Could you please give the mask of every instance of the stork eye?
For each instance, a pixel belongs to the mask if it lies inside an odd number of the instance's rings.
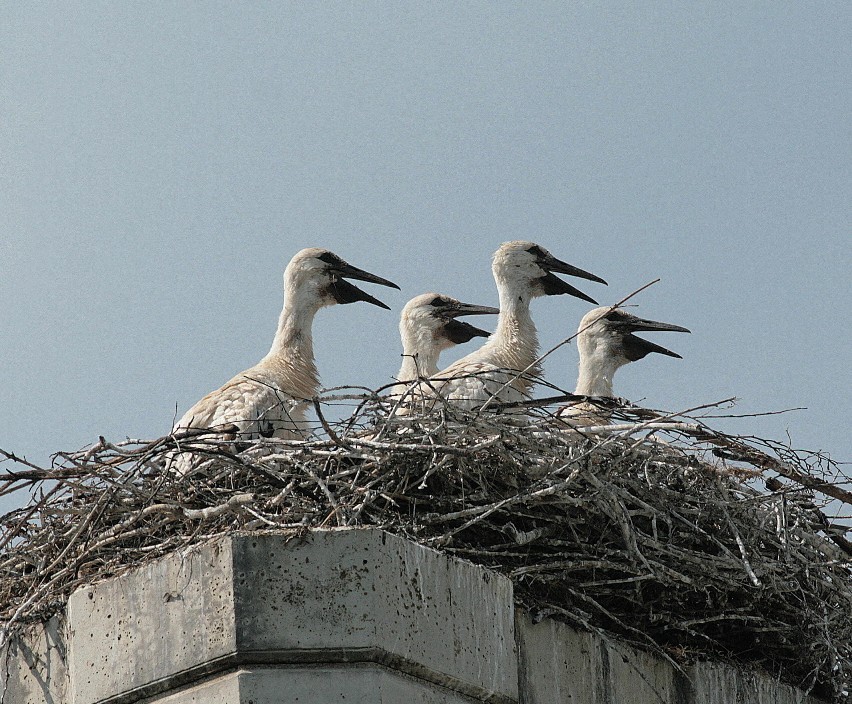
[[[543,258],[546,256],[545,253],[541,247],[536,244],[525,250],[537,258]]]
[[[442,297],[438,296],[436,297],[430,301],[429,305],[437,307],[438,306],[444,305],[446,302]]]

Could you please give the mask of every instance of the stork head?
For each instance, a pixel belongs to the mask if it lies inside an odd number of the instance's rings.
[[[547,295],[569,294],[595,304],[593,299],[556,276],[555,273],[561,273],[605,284],[604,279],[557,259],[541,246],[529,241],[511,241],[501,245],[494,255],[492,263],[492,269],[496,282],[505,284],[522,296],[527,295],[531,298]]]
[[[612,310],[608,307],[601,307],[592,310],[584,316],[579,325],[578,348],[582,358],[606,360],[617,367],[643,358],[650,353],[657,353],[681,359],[679,354],[632,334],[638,331],[660,331],[691,332],[684,327],[640,318],[619,309]]]
[[[361,301],[365,301],[386,309],[390,307],[345,280],[354,279],[399,289],[397,285],[390,281],[350,265],[340,257],[327,250],[319,248],[306,248],[297,253],[289,263],[284,273],[285,289],[307,306],[322,307],[337,304],[345,304]]]
[[[474,337],[487,337],[490,333],[467,323],[455,319],[459,317],[469,315],[496,314],[500,312],[498,308],[463,303],[451,297],[436,293],[426,293],[411,299],[403,308],[400,319],[400,334],[406,346],[419,350],[435,349],[442,351],[458,344],[466,343]]]

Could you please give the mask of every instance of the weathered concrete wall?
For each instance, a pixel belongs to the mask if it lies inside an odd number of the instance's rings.
[[[512,588],[508,579],[377,530],[316,531],[297,541],[280,535],[238,536],[145,566],[128,575],[77,591],[69,601],[68,665],[74,704],[132,700],[169,691],[204,679],[228,674],[230,685],[242,691],[251,682],[287,682],[286,669],[271,671],[261,666],[308,665],[338,669],[344,663],[379,665],[465,695],[497,702],[517,700]],[[359,667],[352,681],[379,681],[392,690],[398,678],[374,667],[371,674]]]
[[[527,703],[561,702],[583,704],[607,704],[611,702],[669,702],[676,704],[688,701],[682,676],[666,661],[617,642],[607,642],[595,634],[580,632],[549,619],[534,625],[526,613],[518,611],[516,627],[520,653],[521,701]]]
[[[47,622],[30,625],[21,636],[13,640],[0,656],[0,703],[5,704],[65,704],[69,701],[66,641],[63,620],[55,616]]]
[[[549,620],[536,624],[513,605],[512,583],[499,575],[378,530],[315,531],[297,540],[277,535],[238,535],[160,560],[122,576],[78,590],[69,601],[65,625],[56,620],[31,630],[10,647],[4,660],[2,704],[114,704],[140,702],[163,704],[317,704],[338,701],[420,704],[460,704],[474,702],[541,704],[788,704],[813,701],[765,676],[711,663],[698,663],[684,674],[662,659]]]
[[[701,662],[690,668],[689,673],[693,688],[695,704],[729,704],[733,702],[747,702],[751,704],[820,704],[816,698],[804,696],[801,691],[780,683],[773,678],[760,672],[744,671],[717,663],[709,662]]]
[[[764,674],[744,671],[722,663],[699,662],[680,672],[667,661],[615,640],[606,640],[595,634],[578,631],[549,619],[534,625],[526,613],[519,610],[516,617],[516,630],[519,648],[520,703],[527,704],[628,704],[820,704],[817,700]]]

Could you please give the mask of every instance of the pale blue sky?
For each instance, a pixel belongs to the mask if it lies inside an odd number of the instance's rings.
[[[606,304],[659,276],[663,281],[637,297],[639,315],[690,327],[692,336],[656,334],[652,339],[683,354],[683,361],[656,355],[623,369],[615,379],[618,394],[660,408],[679,409],[738,395],[742,413],[808,407],[793,414],[720,422],[724,430],[772,437],[851,461],[850,296],[852,5],[844,2],[616,2],[316,3],[64,2],[0,4],[0,302],[0,446],[43,463],[54,450],[79,448],[97,438],[152,437],[168,432],[175,414],[266,354],[281,305],[281,274],[289,258],[303,246],[327,246],[354,264],[398,282],[403,291],[371,290],[395,309],[392,313],[364,304],[321,311],[315,329],[318,363],[326,386],[386,384],[399,365],[397,314],[408,297],[433,289],[476,303],[496,304],[489,255],[505,239],[529,239],[611,283],[580,287]],[[537,300],[533,311],[546,349],[571,333],[589,307],[575,298]],[[572,390],[577,349],[571,344],[547,359],[547,379]]]

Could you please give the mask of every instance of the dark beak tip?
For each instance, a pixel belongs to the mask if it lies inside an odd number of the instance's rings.
[[[338,268],[337,275],[346,279],[353,279],[397,289],[401,290],[400,286],[389,280],[348,264],[345,265]]]
[[[452,317],[458,317],[476,315],[490,315],[499,314],[499,309],[491,306],[481,306],[473,304],[463,304],[456,307],[449,312]]]
[[[609,285],[604,279],[596,275],[555,258],[541,263],[542,267],[547,270],[603,284]]]
[[[337,304],[349,304],[357,302],[366,302],[391,311],[389,306],[342,278],[337,278],[331,285],[329,289],[332,296]]]
[[[640,319],[635,319],[635,323],[629,320],[625,323],[625,327],[632,332],[673,332],[692,333],[688,328],[667,323],[662,323],[657,321]]]
[[[390,288],[393,288],[397,290],[401,290],[400,286],[389,280],[379,277],[370,275],[370,278],[365,277],[358,279],[368,283],[372,283]]]
[[[540,281],[544,294],[549,296],[554,295],[562,295],[567,294],[598,306],[597,301],[582,291],[569,284],[562,279],[556,276],[552,272],[548,272],[545,276],[541,277]]]
[[[644,338],[637,336],[632,333],[628,333],[622,337],[625,352],[627,357],[630,361],[636,361],[645,357],[649,354],[655,353],[680,359],[682,359],[681,355]]]
[[[386,310],[392,310],[389,306],[380,300],[368,294],[361,292],[363,295],[358,298],[357,301],[369,303],[375,306],[382,308]]]
[[[597,306],[598,302],[593,298],[587,294],[573,287],[570,287],[571,290],[566,290],[562,292],[585,301],[593,305]]]

